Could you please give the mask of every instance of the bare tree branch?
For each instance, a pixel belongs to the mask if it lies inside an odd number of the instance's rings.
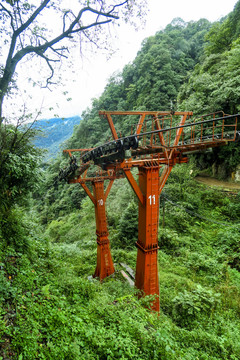
[[[67,56],[63,54],[63,50],[64,51],[70,52],[69,51],[67,47],[63,47],[58,49],[54,49],[53,47],[49,48],[54,52],[60,57],[63,57],[67,59],[68,58]]]
[[[46,83],[45,88],[48,88],[48,85],[53,84],[53,83],[49,81],[53,78],[54,74],[54,70],[50,62],[58,62],[61,60],[54,60],[50,59],[42,53],[38,53],[39,56],[43,58],[46,62],[51,72],[51,75],[46,79]]]
[[[11,23],[12,30],[15,31],[14,24],[14,20],[11,12],[7,9],[1,4],[0,5],[2,8],[0,11],[2,12],[6,12],[10,17],[11,20],[10,24]]]
[[[23,25],[22,16],[21,17],[21,12],[18,1],[17,4],[17,8],[18,14],[20,21],[21,25]]]
[[[107,14],[110,15],[113,11],[114,13],[114,10],[118,7],[125,5],[127,2],[128,4],[128,0],[125,1],[119,4],[114,5],[112,8],[112,10]]]
[[[15,47],[17,38],[30,22],[30,19],[18,29],[14,32],[6,64],[4,74],[2,79],[6,78],[11,78],[15,70],[17,63],[27,54],[33,52],[38,53],[36,54],[45,52],[48,48],[52,48],[52,46],[64,39],[68,37],[72,34],[80,32],[95,26],[103,25],[112,21],[112,19],[118,19],[118,16],[114,15],[106,15],[106,13],[93,9],[89,7],[85,7],[79,11],[78,15],[66,31],[62,33],[58,36],[42,45],[38,46],[27,46],[19,51],[13,56],[13,54]],[[99,15],[106,17],[110,17],[111,19],[99,22],[95,22],[87,26],[80,27],[74,30],[74,28],[82,16],[86,11]],[[34,13],[30,18],[33,21],[40,12],[43,7],[51,0],[45,0],[42,4]]]
[[[95,48],[99,48],[98,44],[97,43],[97,42],[90,38],[90,37],[86,31],[83,31],[84,35],[88,40],[90,43],[95,44],[93,45],[97,47]]]
[[[40,28],[35,31],[31,26],[44,9],[55,5],[53,0],[41,0],[39,6],[34,9],[31,14],[32,8],[28,9],[30,14],[28,19],[23,19],[29,12],[25,8],[21,9],[21,0],[12,3],[13,11],[11,11],[1,3],[0,6],[0,12],[5,13],[5,16],[9,18],[11,24],[12,32],[11,40],[3,74],[0,78],[0,126],[2,121],[2,102],[11,82],[16,69],[17,64],[28,54],[34,54],[44,59],[52,74],[46,79],[48,85],[54,74],[54,68],[51,63],[60,61],[61,58],[67,58],[66,52],[69,49],[65,46],[56,47],[55,45],[66,39],[72,38],[77,33],[83,33],[89,41],[96,45],[98,44],[90,37],[86,31],[94,27],[98,27],[110,23],[115,20],[119,19],[118,12],[116,9],[128,4],[129,0],[125,0],[115,5],[110,5],[106,8],[107,4],[107,0],[96,1],[98,8],[93,8],[90,6],[86,6],[79,10],[76,16],[72,10],[62,11],[62,32],[50,40],[43,34],[48,29]],[[97,15],[92,23],[84,23],[82,20],[85,14]],[[45,54],[48,50],[52,52],[52,56]]]
[[[17,29],[16,34],[17,32],[17,36],[21,33],[27,28],[28,28],[30,24],[34,21],[39,14],[47,5],[50,1],[51,0],[44,0],[42,3],[34,12],[29,18],[21,27]]]

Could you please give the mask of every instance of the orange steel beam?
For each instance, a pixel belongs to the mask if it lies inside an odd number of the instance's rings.
[[[178,145],[180,137],[183,131],[183,127],[179,128],[177,130],[176,136],[174,142],[174,146]],[[182,116],[181,123],[180,121],[179,126],[183,126],[187,118],[187,114],[185,114]]]
[[[104,194],[104,181],[99,181],[97,180],[92,182],[93,186],[95,202],[96,231],[97,239],[97,264],[95,272],[93,276],[97,277],[101,280],[115,272],[110,250],[110,243],[108,237],[107,223],[106,214],[105,208],[106,194]]]
[[[82,187],[85,191],[86,193],[89,197],[95,206],[96,203],[96,200],[94,196],[93,196],[91,192],[87,186],[85,182],[81,183],[80,183]]]
[[[173,167],[174,166],[166,166],[162,173],[162,174],[159,181],[159,194],[161,193],[166,182],[168,178]]]
[[[144,112],[141,116],[139,121],[137,127],[135,134],[139,134],[141,131],[144,121],[146,115]]]
[[[83,176],[80,176],[76,178],[72,178],[68,180],[68,183],[71,184],[77,183],[82,184],[80,185],[87,183],[85,182],[90,182],[96,180],[96,179],[101,180],[113,180],[117,178],[123,177],[125,176],[117,176],[119,177],[111,176],[107,176],[109,175],[103,176],[99,175],[92,177],[86,177],[86,172],[84,172]]]
[[[71,157],[70,153],[73,152],[83,152],[92,150],[94,148],[88,148],[84,149],[66,149],[62,151],[65,153],[69,153],[69,154]]]
[[[105,193],[104,195],[104,199],[106,202],[109,193],[113,184],[114,180],[115,179],[111,179],[109,183]]]
[[[158,135],[160,142],[163,146],[166,146],[165,141],[163,134],[164,133],[159,132]],[[156,130],[161,130],[161,127],[158,119],[157,118],[155,124]],[[166,148],[165,147],[164,152],[167,159],[168,157],[168,153]]]
[[[144,114],[149,115],[161,115],[159,116],[166,115],[170,115],[173,113],[170,111],[99,111],[99,115],[103,115],[105,116],[110,114],[111,115],[140,115]],[[188,116],[192,116],[193,114],[194,113],[190,111],[186,112],[176,111],[178,112],[174,112],[174,115],[183,115],[187,114]]]
[[[143,195],[138,185],[131,172],[129,168],[125,168],[123,169],[127,179],[133,190],[138,198],[139,202],[142,204],[144,204],[145,200]]]
[[[114,126],[113,121],[111,117],[111,114],[109,113],[105,113],[107,114],[103,114],[106,116],[110,129],[112,133],[113,139],[116,139],[114,140],[118,139],[118,136],[116,130]]]
[[[171,149],[176,151],[174,151],[175,156],[170,158],[160,157],[159,158],[156,154],[155,157],[146,157],[143,159],[128,159],[119,164],[109,164],[109,168],[114,168],[112,167],[120,168],[124,171],[126,176],[126,171],[131,169],[133,167],[147,166],[150,162],[153,165],[157,164],[162,165],[172,166],[176,164],[184,163],[188,163],[188,159],[186,156],[182,156],[180,152],[175,150],[176,149]]]

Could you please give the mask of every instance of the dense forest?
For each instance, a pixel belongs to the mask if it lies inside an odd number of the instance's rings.
[[[209,175],[227,181],[240,163],[239,142],[189,157],[189,164],[175,165],[160,197],[159,241],[160,315],[149,310],[152,301],[151,297],[138,298],[137,291],[121,276],[121,262],[135,269],[137,251],[135,247],[138,228],[138,202],[126,179],[115,180],[107,201],[107,215],[112,255],[117,272],[101,282],[92,278],[96,264],[96,243],[94,207],[80,185],[56,181],[60,169],[68,164],[69,159],[60,153],[52,163],[42,165],[42,150],[32,144],[37,133],[34,128],[13,126],[7,123],[0,127],[0,298],[0,359],[32,360],[39,359],[89,359],[196,360],[240,359],[240,191],[206,186],[196,181],[196,175],[204,171]],[[175,19],[163,30],[144,40],[135,60],[123,68],[122,72],[113,75],[99,98],[93,100],[91,106],[82,113],[80,125],[76,126],[72,137],[67,140],[66,149],[93,147],[105,142],[111,135],[107,122],[99,118],[98,110],[176,110],[193,111],[196,116],[217,111],[232,114],[240,112],[240,0],[229,15],[213,24],[206,20],[186,22],[179,18]],[[123,122],[115,124],[123,136],[131,130],[127,115]]]

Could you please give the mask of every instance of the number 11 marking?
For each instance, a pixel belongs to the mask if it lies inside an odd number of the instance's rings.
[[[148,198],[150,202],[150,205],[153,205],[151,204],[155,205],[155,195],[150,195]]]

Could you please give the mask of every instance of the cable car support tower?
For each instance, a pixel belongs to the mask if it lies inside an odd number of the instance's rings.
[[[92,149],[77,149],[63,150],[70,155],[70,168],[62,172],[61,178],[66,178],[69,183],[80,183],[93,203],[95,208],[97,244],[97,265],[94,275],[101,280],[115,272],[111,255],[108,234],[105,204],[114,180],[125,176],[138,199],[138,239],[136,243],[137,253],[135,284],[142,295],[155,295],[155,299],[152,305],[153,310],[160,311],[159,292],[158,263],[157,257],[158,249],[159,201],[161,193],[174,165],[188,162],[188,154],[219,146],[227,145],[231,141],[239,141],[240,134],[239,129],[239,120],[240,114],[234,115],[226,115],[222,113],[208,114],[193,120],[193,112],[145,111],[99,111],[100,119],[107,120],[112,136],[112,140]],[[123,137],[118,135],[116,128],[121,128],[121,123],[126,117],[131,118],[137,123],[132,125],[130,135]],[[88,169],[93,165],[97,166],[98,170],[94,176],[87,176]],[[76,159],[72,152],[80,152],[80,165],[77,165]],[[138,182],[132,172],[133,168],[138,168]],[[108,179],[108,186],[104,192],[104,183]],[[91,183],[93,191],[92,193],[86,183]]]

